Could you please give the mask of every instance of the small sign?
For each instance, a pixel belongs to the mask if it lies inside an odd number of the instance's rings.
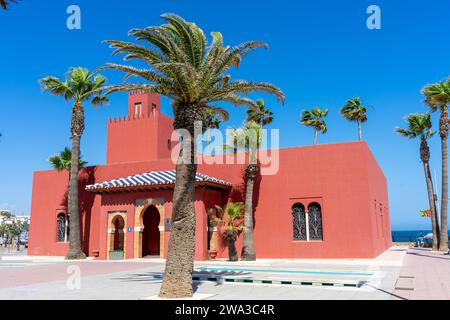
[[[166,218],[165,220],[164,218],[164,231],[171,231],[171,220],[170,218]]]
[[[132,229],[132,227],[128,227],[127,230],[128,233],[132,232],[133,227]]]

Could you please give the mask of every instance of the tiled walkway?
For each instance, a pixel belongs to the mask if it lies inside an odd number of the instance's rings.
[[[421,300],[450,300],[450,256],[445,254],[431,252],[431,249],[413,248],[409,248],[404,261],[404,265],[395,286],[395,294],[406,299]]]
[[[234,300],[239,299],[299,300],[304,299],[402,299],[392,294],[394,285],[399,275],[407,248],[394,247],[374,259],[263,259],[253,262],[229,262],[225,261],[203,262],[196,262],[195,269],[212,277],[223,276],[238,278],[254,278],[262,283],[240,283],[204,280],[194,282],[195,293],[208,295],[210,299]],[[155,295],[159,292],[164,266],[164,259],[142,259],[138,261],[64,261],[50,257],[8,256],[0,259],[0,299],[141,299]],[[360,287],[344,286],[334,286],[335,282],[347,284],[356,280],[363,280],[365,284]],[[73,279],[79,279],[79,286],[75,288]],[[315,285],[321,281],[323,285]],[[270,284],[266,280],[273,280]]]

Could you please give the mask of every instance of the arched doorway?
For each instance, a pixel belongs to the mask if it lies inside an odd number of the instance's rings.
[[[112,250],[116,250],[115,251],[124,249],[124,230],[123,232],[124,226],[124,221],[122,217],[118,216],[114,218],[113,223],[114,227],[113,246]]]
[[[125,234],[124,230],[125,226],[125,222],[124,218],[120,215],[115,215],[112,219],[110,223],[110,228],[109,253],[109,260],[120,260],[124,259],[125,255],[124,256],[125,250]]]
[[[143,224],[142,247],[142,257],[149,256],[160,256],[160,230],[159,232],[160,215],[158,209],[154,205],[150,205],[145,211],[143,215]]]

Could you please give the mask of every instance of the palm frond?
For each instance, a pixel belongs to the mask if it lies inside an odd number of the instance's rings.
[[[221,147],[226,151],[231,151],[234,153],[238,152],[239,150],[248,151],[255,155],[256,150],[260,148],[262,143],[262,129],[260,125],[252,121],[248,121],[250,122],[245,122],[243,127],[235,129],[228,131],[229,136],[227,139],[227,143]]]
[[[104,103],[109,100],[102,94],[104,86],[107,80],[105,77],[97,73],[98,71],[94,72],[90,72],[86,69],[81,67],[71,68],[66,74],[64,81],[54,76],[50,76],[40,79],[40,83],[43,90],[55,95],[62,96],[64,97],[66,101],[74,100],[74,102],[82,102],[87,100],[91,100],[92,104],[96,105]]]
[[[327,132],[327,126],[324,119],[328,114],[328,109],[323,110],[320,108],[313,108],[315,109],[307,110],[303,111],[301,117],[300,121],[303,125],[311,127],[313,127],[317,130],[318,130],[324,134]]]
[[[434,112],[439,108],[442,109],[446,108],[450,102],[450,78],[447,79],[438,83],[428,85],[423,88],[421,92],[425,97],[424,103],[429,106],[431,111]]]
[[[253,121],[261,125],[262,126],[269,124],[273,121],[273,112],[268,109],[265,107],[265,103],[263,99],[260,99],[256,101],[256,105],[251,107],[247,110],[247,121]]]
[[[367,108],[363,106],[360,98],[359,97],[355,97],[355,98],[348,100],[345,105],[341,108],[340,112],[343,118],[350,121],[357,121],[362,123],[367,121]]]
[[[8,6],[9,7],[11,3],[17,3],[20,1],[18,0],[0,0],[0,7],[5,10],[8,10]]]
[[[72,152],[70,148],[66,147],[65,147],[63,151],[62,151],[57,155],[55,155],[49,158],[48,161],[52,166],[55,170],[62,171],[66,170],[70,171],[71,166],[71,162]],[[86,166],[87,162],[82,160],[82,156],[80,153],[79,163],[79,167],[82,168]]]
[[[186,107],[192,107],[205,108],[221,102],[227,102],[236,106],[242,106],[255,107],[255,102],[244,96],[256,92],[262,92],[274,95],[280,102],[284,102],[285,96],[279,88],[269,83],[261,82],[232,81],[229,72],[230,68],[239,66],[243,59],[252,51],[259,48],[267,48],[267,43],[255,41],[248,41],[233,47],[224,46],[222,34],[215,32],[211,33],[212,39],[209,44],[202,29],[195,24],[187,21],[174,14],[168,13],[161,16],[167,23],[160,26],[152,26],[142,29],[133,29],[128,33],[138,41],[142,41],[144,45],[115,40],[107,40],[111,48],[115,49],[114,54],[125,54],[125,60],[142,60],[151,67],[146,69],[107,63],[106,68],[117,70],[125,73],[125,81],[128,82],[130,77],[134,77],[143,81],[143,84],[125,83],[106,87],[106,94],[121,91],[143,89],[166,96],[174,100],[175,119],[179,111]]]
[[[407,138],[412,139],[419,137],[422,139],[426,140],[432,137],[436,132],[432,130],[432,123],[430,114],[417,113],[415,114],[411,114],[404,118],[407,124],[407,128],[396,127],[395,131],[402,136]]]

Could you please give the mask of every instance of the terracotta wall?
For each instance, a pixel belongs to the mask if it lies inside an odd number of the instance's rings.
[[[255,244],[258,258],[279,258],[283,257],[302,258],[356,258],[373,257],[390,247],[390,227],[388,214],[383,214],[383,237],[373,235],[373,198],[383,203],[384,212],[388,211],[388,205],[386,179],[371,154],[365,142],[353,142],[284,149],[280,150],[280,169],[276,175],[262,176],[260,183],[255,189],[256,197],[254,205],[255,209]],[[306,206],[311,201],[319,202],[322,207],[323,229],[323,241],[306,242],[293,240],[293,233],[291,209],[293,204],[300,202]],[[230,180],[238,186],[238,194],[243,194],[243,186],[239,187],[243,183],[241,166],[219,165],[212,167],[204,165],[198,169],[216,177]]]
[[[256,184],[254,201],[255,246],[258,258],[367,258],[376,256],[391,246],[389,211],[386,179],[365,142],[352,142],[275,150],[271,151],[272,160],[279,169],[274,175],[262,175]],[[171,217],[172,203],[172,191],[136,193],[117,195],[97,195],[84,191],[85,185],[155,170],[173,170],[175,166],[170,159],[171,149],[176,143],[168,143],[172,133],[172,119],[160,113],[160,97],[150,94],[134,93],[129,96],[129,114],[127,118],[111,120],[108,125],[107,165],[83,169],[80,174],[80,202],[83,249],[89,255],[99,252],[102,259],[106,258],[108,211],[127,211],[127,226],[135,226],[134,215],[136,199],[160,197],[164,198],[165,217]],[[56,217],[58,213],[67,211],[67,192],[68,172],[42,171],[34,173],[32,198],[29,255],[65,255],[68,244],[56,242]],[[206,210],[218,204],[223,206],[228,200],[243,201],[245,197],[244,164],[236,164],[233,157],[226,157],[223,164],[199,164],[197,171],[234,183],[232,191],[220,193],[203,189],[197,189],[195,204],[197,219],[196,259],[202,260],[207,258],[207,223]],[[293,241],[292,206],[298,202],[307,207],[310,202],[321,204],[323,224],[323,241]],[[126,234],[126,258],[133,258],[134,231]],[[226,257],[228,253],[223,242],[219,241],[219,257]],[[136,118],[134,113],[136,101],[142,103],[142,112]],[[170,232],[165,231],[163,237],[165,257]],[[237,245],[240,253],[242,240],[240,235]]]
[[[375,257],[391,245],[388,202],[386,180],[364,141],[286,149],[280,150],[280,169],[276,175],[263,176],[255,188],[255,244],[258,258],[363,258]],[[29,253],[39,255],[63,255],[67,245],[56,243],[56,214],[62,205],[67,184],[67,174],[51,171],[35,172],[34,178]],[[80,192],[83,205],[82,224],[86,252],[90,255],[98,249],[101,253],[101,258],[106,258],[106,217],[108,211],[119,210],[134,212],[134,198],[159,197],[159,193],[126,194],[104,197],[85,192]],[[306,206],[312,200],[322,205],[323,229],[323,241],[306,242],[293,240],[293,233],[291,207],[294,203],[301,202]],[[84,172],[80,175],[84,184],[102,181],[153,170],[166,170],[175,168],[169,159],[164,160],[101,166],[87,169],[91,174]],[[206,259],[207,237],[206,231],[207,225],[206,210],[216,202],[226,203],[228,196],[198,191],[196,196],[197,224],[197,259]],[[233,201],[244,201],[243,165],[204,165],[199,165],[198,171],[234,183],[235,187],[229,195]],[[166,217],[171,215],[171,194],[165,194]],[[127,257],[131,257],[132,236],[127,243]],[[227,257],[226,248],[222,246],[218,257]],[[135,222],[130,218],[126,223],[130,225]],[[241,238],[237,245],[240,252]],[[165,235],[167,245],[169,233]]]
[[[171,150],[174,144],[169,142],[173,128],[173,120],[160,112],[160,96],[149,94],[130,93],[128,105],[129,112],[127,116],[109,120],[107,132],[108,139],[107,144],[107,164],[125,163],[130,162],[149,161],[164,158],[169,158]],[[135,115],[135,103],[141,104],[141,110]]]

